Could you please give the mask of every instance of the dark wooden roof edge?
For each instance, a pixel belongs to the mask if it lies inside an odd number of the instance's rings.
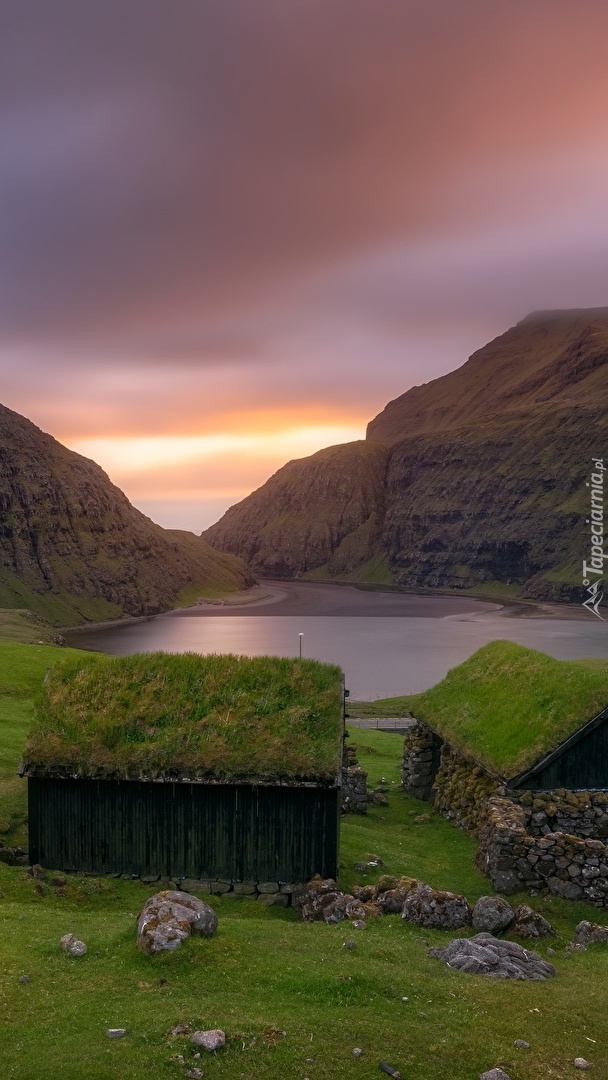
[[[19,762],[18,773],[23,778],[102,781],[126,783],[189,784],[200,786],[254,786],[296,788],[336,788],[341,786],[341,774],[330,777],[284,777],[280,778],[253,776],[228,776],[223,778],[210,776],[194,776],[162,774],[158,776],[139,775],[135,776],[123,775],[86,774],[64,770],[32,766]]]
[[[512,777],[505,777],[509,787],[514,788],[521,787],[531,777],[541,772],[552,763],[603,723],[608,717],[608,705],[603,710],[578,729],[553,750],[540,759],[531,767]]]

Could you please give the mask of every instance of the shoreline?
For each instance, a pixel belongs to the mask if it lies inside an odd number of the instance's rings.
[[[481,615],[491,612],[503,618],[518,619],[548,619],[554,621],[588,621],[579,606],[484,594],[465,596],[446,590],[419,590],[402,587],[377,585],[369,583],[304,581],[300,579],[261,579],[256,585],[236,593],[230,593],[198,604],[165,610],[149,615],[134,616],[126,615],[116,619],[60,627],[56,630],[63,634],[77,634],[115,628],[163,618],[213,617],[256,612],[261,608],[293,604],[295,594],[301,608],[306,606],[305,593],[310,588],[313,602],[322,592],[323,598],[336,587],[336,595],[350,589],[357,593],[392,598],[393,604],[410,597],[412,601],[449,600],[470,606],[469,613]],[[321,614],[311,609],[310,615]],[[387,616],[397,613],[386,611]],[[297,614],[307,614],[304,609]]]

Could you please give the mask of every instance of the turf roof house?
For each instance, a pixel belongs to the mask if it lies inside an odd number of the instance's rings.
[[[316,874],[337,875],[343,721],[343,677],[340,668],[314,661],[266,657],[171,655],[159,653],[119,658],[102,657],[56,665],[47,677],[20,771],[28,778],[30,860],[52,868],[208,881],[213,891],[270,891],[273,882],[288,895],[290,887]]]
[[[608,901],[608,673],[577,662],[562,662],[510,642],[495,641],[479,650],[432,689],[411,699],[417,721],[405,739],[402,785],[411,794],[434,802],[435,808],[461,826],[476,831],[481,840],[479,862],[502,891],[546,887],[559,895],[588,899],[605,907]]]

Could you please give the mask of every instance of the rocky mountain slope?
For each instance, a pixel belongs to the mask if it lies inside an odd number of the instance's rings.
[[[136,510],[96,463],[69,450],[20,415],[0,405],[0,607],[32,609],[59,624],[69,625],[87,620],[156,613],[171,606],[186,586],[238,588],[252,583],[252,576],[240,559],[214,550],[204,541],[190,533],[166,531]]]
[[[585,524],[591,456],[603,457],[608,435],[608,308],[534,313],[477,352],[461,368],[396,398],[369,424],[366,441],[333,448],[288,465],[202,535],[222,550],[244,555],[258,571],[383,580],[414,587],[457,588],[506,586],[524,596],[555,600],[580,599],[582,559],[589,553],[589,526]]]

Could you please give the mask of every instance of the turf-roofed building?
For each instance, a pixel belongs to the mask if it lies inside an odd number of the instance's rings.
[[[314,875],[333,876],[337,873],[343,720],[343,677],[340,668],[315,661],[272,657],[173,655],[157,653],[118,658],[89,658],[53,667],[42,690],[21,771],[28,779],[30,860],[52,868],[216,881],[219,891],[232,884],[300,883]]]
[[[478,860],[499,891],[516,892],[523,888],[542,889],[571,899],[586,899],[599,906],[608,907],[608,673],[605,662],[560,661],[508,641],[495,641],[483,647],[430,690],[409,700],[417,721],[406,737],[402,778],[407,793],[432,801],[436,809],[460,826],[476,832],[480,840]]]

